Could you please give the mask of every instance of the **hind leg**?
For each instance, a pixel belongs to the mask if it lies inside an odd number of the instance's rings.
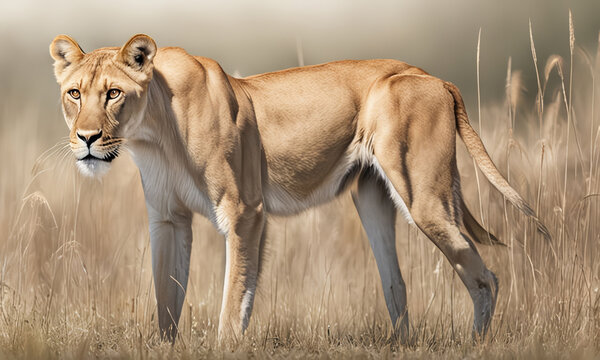
[[[453,192],[450,186],[444,192],[438,187],[434,190],[416,186],[413,199],[409,208],[412,217],[416,224],[427,236],[444,254],[465,285],[473,301],[474,311],[473,338],[478,339],[483,339],[489,327],[494,311],[497,297],[498,285],[495,275],[488,270],[468,235],[461,231],[462,226],[462,218],[456,208],[458,201],[452,197],[460,196],[460,192]]]
[[[430,169],[429,175],[434,175],[433,179],[438,179],[438,183],[426,181],[417,183],[413,182],[414,189],[412,201],[409,206],[410,213],[416,224],[444,254],[465,285],[472,299],[474,307],[474,315],[473,334],[474,338],[483,339],[489,327],[495,307],[498,287],[495,275],[487,269],[468,235],[462,232],[462,217],[457,209],[458,201],[455,197],[460,196],[460,192],[453,192],[451,186],[444,186],[444,182],[436,173],[441,169],[438,167]],[[392,175],[390,178],[393,185],[393,190],[404,188],[395,184],[405,181]],[[399,173],[390,171],[393,175]]]
[[[368,172],[358,179],[358,189],[351,195],[370,243],[379,271],[383,290],[386,303],[395,331],[399,331],[400,339],[404,343],[408,340],[409,328],[408,315],[405,284],[400,271],[396,252],[395,239],[395,224],[396,210],[383,182],[373,174]]]
[[[448,220],[448,215],[445,211],[441,202],[432,197],[422,203],[416,203],[411,212],[418,226],[438,247],[445,255],[465,285],[472,299],[474,307],[474,315],[473,334],[474,338],[483,339],[487,332],[494,312],[497,296],[498,285],[495,275],[487,269],[468,235],[461,233],[458,225]]]
[[[457,209],[458,201],[453,197],[460,196],[460,192],[453,192],[451,187],[444,187],[443,180],[436,184],[426,181],[419,184],[413,184],[414,188],[413,198],[409,208],[410,214],[417,225],[427,236],[444,254],[466,287],[473,302],[474,312],[473,337],[477,339],[483,339],[489,327],[494,311],[498,289],[498,283],[494,274],[488,270],[468,235],[462,232],[462,218]],[[398,189],[395,184],[404,180],[394,179],[392,175],[391,181],[394,185],[394,191]],[[439,168],[431,170],[430,175],[438,175]]]
[[[382,98],[377,119],[394,119],[394,121],[377,121],[373,142],[373,149],[376,162],[389,181],[390,191],[405,202],[415,223],[444,254],[465,285],[472,299],[474,307],[473,335],[482,339],[487,332],[495,307],[498,286],[495,275],[487,269],[468,235],[460,230],[464,228],[460,209],[462,201],[458,173],[456,169],[456,122],[454,114],[454,102],[439,80],[433,78],[404,76],[390,79],[388,85],[391,96]]]

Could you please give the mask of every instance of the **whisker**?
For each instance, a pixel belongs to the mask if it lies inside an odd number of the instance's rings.
[[[65,158],[70,152],[67,144],[62,144],[65,146],[54,149],[52,153],[46,155],[44,160],[42,162],[38,157],[38,160],[34,166],[32,171],[33,175],[27,184],[24,190],[22,195],[22,199],[24,199],[37,179],[41,177],[45,173],[54,170],[63,162]],[[41,168],[41,164],[45,162],[45,161],[52,156],[56,156],[56,160],[53,162],[52,166],[44,169]],[[54,147],[61,144],[56,144]]]
[[[36,162],[50,154],[57,150],[55,149],[59,149],[62,147],[66,146],[66,145],[63,141],[59,141],[51,147],[43,152],[44,153],[40,154],[36,160]]]
[[[67,151],[58,159],[57,159],[59,164],[60,164],[66,160],[69,154],[73,155],[72,151]]]
[[[40,167],[50,158],[58,154],[68,148],[69,144],[62,142],[64,141],[59,141],[54,145],[50,148],[43,152],[34,162],[32,169],[32,173],[35,174],[39,171]]]
[[[63,157],[65,153],[66,154],[67,154],[71,152],[71,149],[68,147],[64,147],[66,148],[63,148],[59,151],[57,152],[55,156],[58,158]]]

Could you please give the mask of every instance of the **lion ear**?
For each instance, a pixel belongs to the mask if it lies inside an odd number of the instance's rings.
[[[152,76],[153,66],[153,60],[157,50],[156,42],[149,36],[142,34],[137,34],[130,39],[119,51],[115,57],[115,61],[125,66],[124,68],[129,74],[131,76],[143,83],[150,80]]]
[[[50,54],[55,61],[54,64],[55,75],[58,82],[60,83],[63,79],[65,70],[71,65],[80,61],[84,57],[84,53],[76,41],[66,35],[59,35],[54,39],[50,45]]]

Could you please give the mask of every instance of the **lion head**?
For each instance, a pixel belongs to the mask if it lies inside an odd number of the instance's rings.
[[[157,50],[155,42],[147,35],[134,35],[122,48],[102,48],[86,54],[74,40],[65,35],[58,35],[50,44],[50,53],[54,60],[55,75],[61,89],[61,101],[65,120],[70,130],[70,145],[81,173],[90,176],[101,176],[109,170],[111,161],[119,155],[119,151],[126,138],[133,134],[143,119],[147,101],[146,93],[153,73],[153,59]]]

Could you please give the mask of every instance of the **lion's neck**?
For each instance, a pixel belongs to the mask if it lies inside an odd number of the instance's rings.
[[[189,158],[178,128],[177,119],[172,107],[170,91],[163,78],[155,73],[153,80],[149,83],[147,93],[147,103],[143,119],[133,135],[128,140],[129,146],[136,162],[141,171],[144,171],[142,163],[155,162],[161,159],[170,167],[177,166],[189,169]]]

